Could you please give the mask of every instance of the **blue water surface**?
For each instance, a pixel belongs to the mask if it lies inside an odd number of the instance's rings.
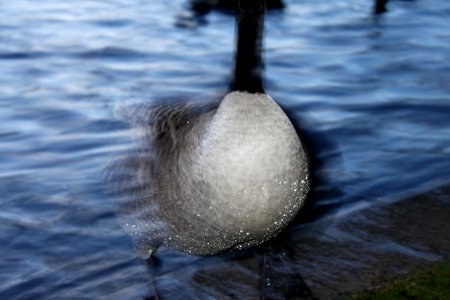
[[[129,149],[132,128],[119,116],[129,103],[147,103],[156,99],[207,99],[226,92],[233,63],[234,15],[218,11],[196,18],[185,0],[158,1],[88,0],[74,2],[17,0],[0,2],[0,202],[0,299],[140,299],[149,294],[148,273],[128,237],[118,224],[112,203],[105,192],[102,174],[108,162]],[[317,202],[322,205],[338,206],[341,212],[356,206],[395,200],[450,182],[450,2],[443,0],[411,1],[391,1],[387,15],[371,16],[372,2],[359,0],[303,1],[285,0],[285,10],[270,12],[266,18],[265,53],[266,90],[309,135],[333,145],[314,148],[315,154],[325,165],[317,171],[327,184],[339,189],[340,193],[329,193]]]

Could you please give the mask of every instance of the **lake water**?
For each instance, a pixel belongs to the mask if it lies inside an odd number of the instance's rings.
[[[0,8],[0,189],[1,193],[0,228],[0,299],[141,299],[151,294],[147,267],[138,257],[129,237],[118,224],[113,203],[107,194],[102,177],[106,164],[131,148],[132,127],[120,115],[129,106],[164,99],[209,99],[226,92],[233,62],[234,15],[217,11],[196,17],[184,0],[160,1],[80,1],[73,3],[49,0],[38,1],[2,1]],[[266,90],[287,112],[308,137],[317,162],[316,173],[318,179],[313,201],[302,216],[309,222],[326,217],[331,219],[363,206],[392,201],[450,182],[450,2],[443,0],[413,1],[391,1],[388,14],[377,17],[371,16],[372,2],[359,0],[305,1],[288,0],[284,10],[270,12],[266,18],[265,57]],[[162,258],[165,276],[156,276],[160,295],[175,299],[170,294],[181,284],[186,298],[227,298],[237,294],[257,297],[257,292],[238,280],[252,268],[241,269],[246,260],[249,266],[255,263],[249,258],[206,259],[188,258],[182,267],[177,264],[179,258],[167,255]],[[215,280],[195,273],[206,265],[223,271]],[[308,230],[308,225],[301,225],[290,230]],[[268,246],[277,248],[277,241]],[[282,276],[291,275],[287,270]]]

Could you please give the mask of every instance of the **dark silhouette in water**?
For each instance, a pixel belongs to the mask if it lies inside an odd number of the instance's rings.
[[[386,5],[388,1],[389,0],[375,0],[374,11],[375,14],[379,14],[383,13],[387,11]]]

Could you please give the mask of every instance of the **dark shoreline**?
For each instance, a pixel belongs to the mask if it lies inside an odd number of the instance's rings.
[[[314,298],[323,299],[342,299],[358,291],[374,289],[397,278],[427,267],[436,262],[443,261],[450,258],[450,186],[449,185],[391,203],[380,203],[346,214],[335,220],[332,226],[324,229],[324,233],[320,238],[301,233],[296,239],[296,253],[299,253],[296,263],[302,270],[298,270],[311,290]],[[302,232],[310,232],[309,228]]]

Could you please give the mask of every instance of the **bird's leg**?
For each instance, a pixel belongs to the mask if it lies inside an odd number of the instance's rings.
[[[148,283],[149,281],[149,295],[144,298],[144,300],[160,300],[160,298],[154,281],[157,267],[158,263],[156,258],[152,255],[144,261],[148,272],[149,278]]]
[[[308,298],[312,296],[311,290],[307,286],[302,277],[298,272],[293,264],[283,246],[273,250],[272,246],[267,246],[262,250],[262,254],[260,258],[260,281],[261,299],[281,299],[304,298]]]

